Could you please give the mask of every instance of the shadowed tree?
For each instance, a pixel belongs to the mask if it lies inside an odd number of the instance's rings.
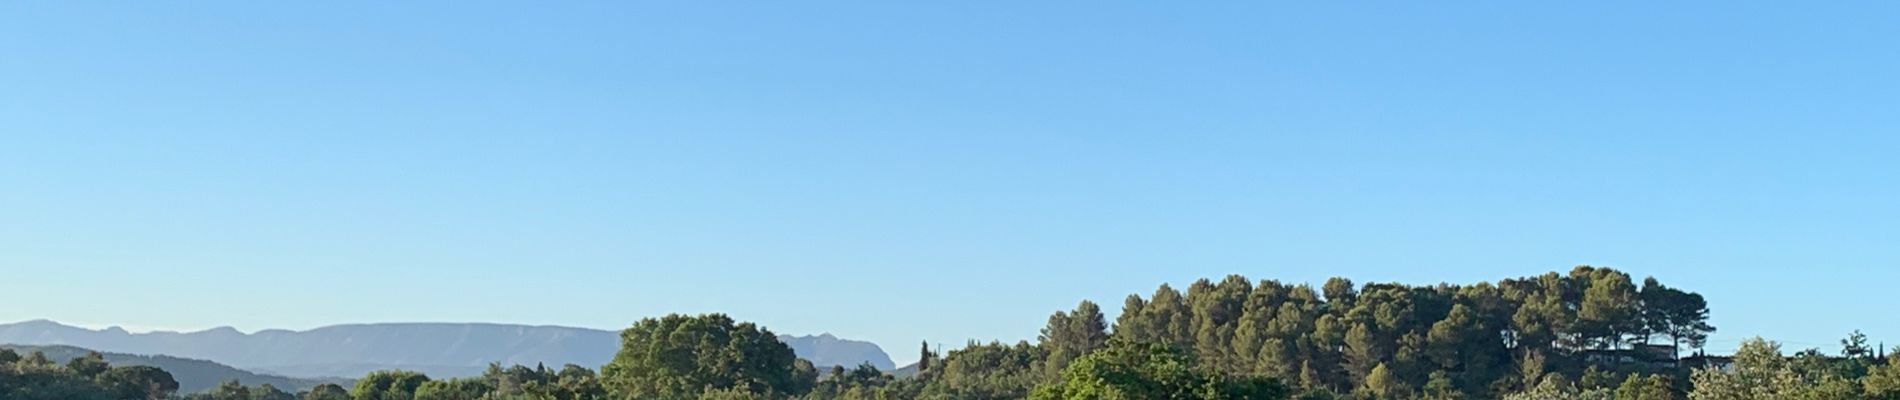
[[[93,351],[69,361],[66,366],[75,373],[83,377],[90,378],[94,378],[108,370],[110,366],[104,359],[103,354]]]
[[[346,390],[338,384],[324,383],[316,386],[303,395],[303,400],[348,400],[351,398]]]
[[[179,384],[168,371],[149,366],[121,366],[111,368],[96,378],[100,385],[119,399],[135,399],[158,400],[166,399],[179,389]]]

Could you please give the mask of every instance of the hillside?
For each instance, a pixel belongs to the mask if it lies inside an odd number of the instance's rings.
[[[294,377],[356,377],[378,369],[403,369],[423,372],[435,377],[477,376],[490,363],[560,366],[568,363],[597,368],[610,360],[619,347],[618,332],[584,328],[473,323],[392,323],[337,325],[303,331],[265,330],[247,334],[228,327],[195,332],[166,332],[132,333],[116,327],[98,330],[73,327],[42,319],[11,324],[0,324],[0,342],[33,345],[68,345],[110,352],[138,354],[158,354],[209,360],[248,370]],[[840,339],[827,335],[797,337],[781,336],[799,356],[813,361],[817,366],[872,364],[888,370],[893,364],[887,355],[873,343]]]
[[[161,368],[172,374],[180,385],[179,393],[193,393],[211,388],[226,380],[237,380],[247,385],[269,384],[281,389],[292,392],[305,389],[324,383],[336,383],[348,387],[353,383],[346,379],[306,379],[260,374],[209,361],[158,355],[140,355],[109,352],[101,352],[107,362],[115,366],[140,365]],[[43,352],[51,359],[61,363],[83,356],[92,350],[77,347],[56,345],[52,346],[8,345],[0,344],[0,348],[12,349],[22,354],[28,354],[36,351]]]

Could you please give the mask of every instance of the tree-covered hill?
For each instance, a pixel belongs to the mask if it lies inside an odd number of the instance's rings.
[[[178,383],[180,393],[195,393],[213,388],[226,381],[235,380],[248,385],[270,384],[277,388],[289,391],[305,390],[324,383],[350,384],[351,380],[342,378],[320,379],[294,378],[256,373],[209,361],[158,355],[138,355],[118,353],[102,353],[105,361],[113,365],[133,365],[157,367],[171,373]],[[87,355],[91,350],[68,346],[40,346],[0,345],[0,348],[11,349],[20,354],[41,352],[52,361],[62,364]]]

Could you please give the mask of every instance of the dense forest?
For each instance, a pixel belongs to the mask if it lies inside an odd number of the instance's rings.
[[[0,353],[0,399],[54,399],[329,400],[622,399],[1513,399],[1727,400],[1762,399],[1900,399],[1900,367],[1857,332],[1844,339],[1837,354],[1810,349],[1786,356],[1774,342],[1747,340],[1732,357],[1709,356],[1700,350],[1711,332],[1708,305],[1700,295],[1614,270],[1585,266],[1567,272],[1467,285],[1356,284],[1339,277],[1318,287],[1236,276],[1193,282],[1184,293],[1164,284],[1148,296],[1130,295],[1111,325],[1098,305],[1084,300],[1075,309],[1053,313],[1035,343],[973,343],[941,355],[924,348],[914,374],[902,378],[868,365],[820,370],[798,357],[769,330],[719,314],[648,318],[622,332],[622,349],[599,372],[584,366],[491,366],[482,376],[435,380],[416,372],[380,371],[361,378],[350,388],[327,384],[299,393],[232,382],[202,393],[178,394],[169,374],[152,367],[110,367],[95,354],[60,364],[38,354]]]

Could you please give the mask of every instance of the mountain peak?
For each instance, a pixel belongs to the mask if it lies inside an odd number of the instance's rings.
[[[779,339],[795,350],[799,357],[809,360],[815,367],[824,368],[835,366],[853,367],[860,364],[869,363],[883,371],[890,371],[895,369],[894,361],[880,347],[870,342],[841,339],[829,333],[823,333],[813,336],[781,336]]]
[[[194,333],[221,335],[244,335],[244,333],[231,326],[219,326]]]

